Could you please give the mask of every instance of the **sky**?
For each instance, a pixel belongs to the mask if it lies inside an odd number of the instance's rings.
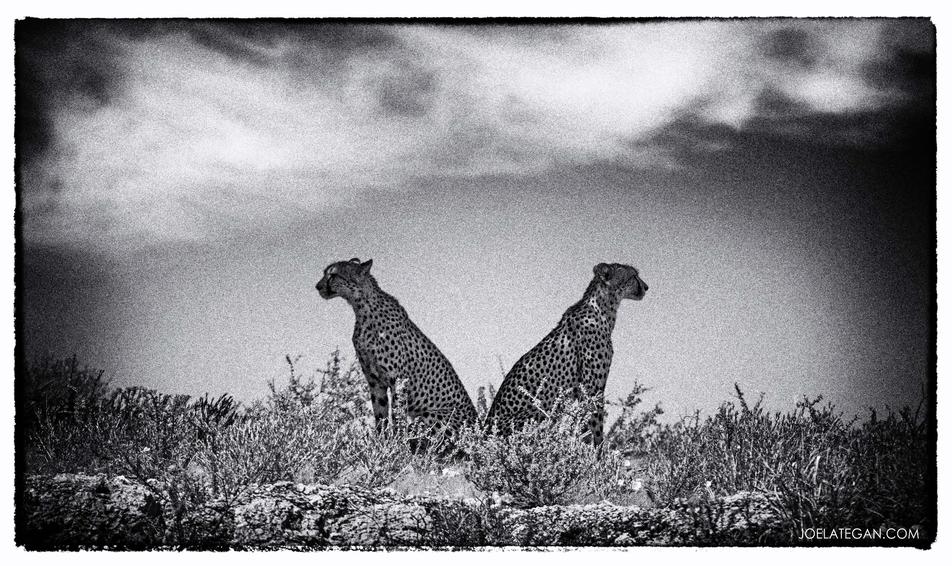
[[[246,401],[265,395],[267,381],[287,378],[285,355],[300,356],[299,369],[320,368],[336,346],[352,359],[353,312],[343,300],[322,301],[313,287],[327,264],[344,258],[374,259],[374,276],[451,361],[472,396],[480,385],[499,384],[511,365],[555,326],[565,309],[580,298],[599,261],[634,264],[651,289],[643,302],[623,302],[613,336],[615,353],[606,394],[622,398],[639,381],[670,418],[711,409],[732,395],[734,383],[779,410],[820,394],[850,414],[871,406],[917,404],[932,363],[935,273],[935,47],[933,24],[923,19],[773,19],[490,26],[421,24],[346,25],[296,21],[18,21],[15,30],[18,232],[17,341],[25,359],[76,354],[81,363],[104,370],[115,386],[138,385],[193,395],[231,393]]]

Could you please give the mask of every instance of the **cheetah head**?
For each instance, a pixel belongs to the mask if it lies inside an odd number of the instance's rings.
[[[322,298],[327,299],[342,297],[346,299],[353,297],[369,275],[372,264],[372,259],[362,263],[358,258],[354,258],[349,261],[341,261],[330,264],[324,271],[322,279],[316,284],[316,288]]]
[[[594,267],[594,274],[610,289],[616,292],[621,299],[626,299],[642,300],[648,290],[648,286],[640,277],[637,269],[629,265],[614,263],[610,264],[600,263]]]

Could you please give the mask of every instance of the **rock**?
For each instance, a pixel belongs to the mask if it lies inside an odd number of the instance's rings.
[[[634,544],[635,540],[627,533],[623,533],[613,541],[613,546],[630,546]]]
[[[251,487],[234,501],[214,500],[181,504],[183,494],[170,494],[166,485],[152,480],[141,483],[132,478],[59,474],[55,476],[28,476],[17,513],[17,542],[31,550],[112,548],[123,549],[183,548],[194,549],[256,549],[342,547],[455,546],[513,545],[518,546],[622,546],[680,544],[761,544],[781,540],[776,534],[784,532],[771,510],[768,495],[743,493],[711,502],[683,502],[669,508],[626,507],[606,502],[589,505],[552,506],[527,509],[508,508],[502,501],[487,505],[479,501],[420,495],[399,497],[391,490],[375,490],[349,486],[306,485],[286,482]]]
[[[548,506],[529,509],[502,509],[504,527],[501,531],[509,536],[503,544],[522,546],[584,546],[694,544],[753,544],[776,536],[780,530],[779,521],[770,513],[766,497],[758,494],[744,493],[703,506],[683,504],[670,508],[623,507],[607,502],[590,505]]]
[[[60,474],[52,477],[30,477],[26,479],[21,507],[17,509],[17,542],[29,548],[56,549],[104,548],[111,547],[134,549],[152,548],[162,544],[166,525],[162,505],[156,493],[146,487],[115,478],[109,479],[102,475],[96,476]]]

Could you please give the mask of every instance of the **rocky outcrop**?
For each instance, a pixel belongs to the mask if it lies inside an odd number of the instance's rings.
[[[147,487],[133,483],[119,476],[110,480],[100,476],[77,476],[64,474],[51,477],[28,477],[22,501],[16,510],[17,542],[25,545],[29,548],[46,549],[69,547],[107,548],[114,547],[137,549],[153,547],[161,541],[164,528],[162,503]]]
[[[592,505],[551,506],[520,510],[510,509],[506,511],[504,521],[508,544],[523,546],[632,546],[655,545],[755,545],[769,543],[782,543],[788,537],[765,496],[751,493],[741,493],[730,497],[702,502],[682,503],[669,508],[648,508],[616,506],[606,502]]]
[[[422,496],[399,497],[391,491],[342,486],[303,485],[286,482],[255,487],[231,502],[187,503],[181,494],[173,494],[162,484],[153,480],[142,484],[120,477],[61,475],[28,477],[17,514],[17,542],[31,549],[124,548],[260,549],[275,548],[464,546],[611,546],[685,544],[759,544],[782,541],[784,533],[770,511],[769,501],[761,495],[742,494],[702,505],[685,505],[664,509],[614,506],[608,503],[582,506],[555,506],[526,509],[487,506],[475,500]]]

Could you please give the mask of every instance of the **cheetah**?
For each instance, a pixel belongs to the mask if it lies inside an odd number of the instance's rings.
[[[597,405],[587,424],[588,433],[595,446],[600,446],[603,439],[604,411],[604,392],[613,353],[611,337],[621,299],[643,300],[649,286],[640,278],[638,270],[629,265],[600,263],[594,267],[594,276],[583,295],[582,299],[567,309],[557,326],[537,345],[520,358],[505,377],[492,403],[486,422],[490,427],[495,426],[502,432],[520,427],[527,422],[541,418],[540,409],[548,410],[562,394],[593,396]]]
[[[394,424],[394,407],[403,407],[413,424],[426,430],[453,435],[464,425],[476,423],[476,410],[464,386],[449,361],[415,324],[395,298],[382,290],[370,272],[372,259],[365,262],[355,259],[331,263],[324,271],[322,279],[315,286],[323,299],[344,298],[354,310],[356,319],[353,336],[353,342],[359,363],[368,381],[373,412],[378,428]]]

